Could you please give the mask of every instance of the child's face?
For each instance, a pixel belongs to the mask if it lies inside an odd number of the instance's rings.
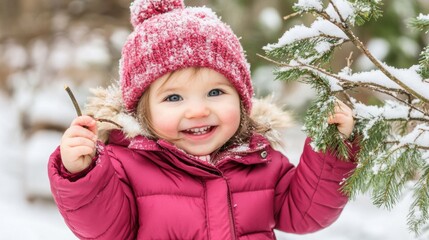
[[[171,75],[167,74],[151,84],[149,91],[149,105],[150,119],[154,130],[157,135],[171,142],[188,153],[197,156],[201,156],[210,154],[223,145],[236,133],[240,123],[240,101],[239,96],[235,89],[223,75],[213,70],[206,68],[202,68],[196,71],[196,68],[186,68]]]

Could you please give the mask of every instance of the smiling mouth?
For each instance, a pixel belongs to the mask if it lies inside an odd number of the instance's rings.
[[[213,126],[204,126],[206,127],[193,128],[187,129],[181,132],[188,134],[195,135],[203,135],[208,133],[212,131],[215,127]]]

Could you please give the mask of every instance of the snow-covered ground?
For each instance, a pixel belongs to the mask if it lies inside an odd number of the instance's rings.
[[[2,110],[0,138],[1,165],[0,170],[0,239],[13,240],[26,239],[24,240],[76,239],[68,229],[58,212],[54,203],[50,200],[41,200],[27,201],[29,193],[44,195],[49,188],[46,171],[46,162],[41,163],[41,166],[29,166],[32,157],[45,157],[46,161],[55,144],[59,140],[60,134],[51,134],[51,140],[40,140],[39,145],[29,144],[23,138],[19,125],[17,106],[0,93],[0,109]],[[406,229],[406,217],[410,200],[409,196],[404,197],[391,212],[373,207],[368,197],[362,196],[349,203],[338,221],[328,228],[317,233],[301,236],[279,233],[278,238],[282,240],[363,240],[411,240],[415,239]],[[287,155],[296,163],[303,143],[304,136],[298,127],[287,130],[287,137],[293,141],[287,142],[289,150]],[[28,152],[32,152],[32,156],[28,156]]]
[[[37,187],[36,191],[42,191],[42,194],[49,189],[46,171],[46,164],[40,168],[26,169],[25,159],[31,157],[26,155],[27,143],[23,139],[19,125],[19,121],[16,103],[11,101],[0,93],[0,108],[2,112],[0,120],[0,126],[2,126],[0,133],[0,181],[1,185],[0,190],[0,239],[9,240],[25,240],[76,239],[67,228],[62,219],[53,202],[48,200],[36,200],[31,202],[27,201],[27,193],[32,191],[25,190],[27,185],[34,186],[33,183],[40,183],[44,184],[44,190]],[[41,146],[39,150],[42,154],[48,152]],[[32,171],[31,179],[24,173]]]

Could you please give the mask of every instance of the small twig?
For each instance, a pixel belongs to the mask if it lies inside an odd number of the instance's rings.
[[[301,13],[296,12],[291,14],[290,14],[283,17],[284,20],[287,20],[300,14]]]
[[[353,52],[350,52],[350,54],[346,59],[347,63],[347,67],[350,68],[351,68],[352,62],[353,64],[353,59],[352,58]]]
[[[77,101],[73,93],[70,88],[66,85],[65,84],[64,88],[67,92],[72,101],[75,108],[76,112],[78,116],[82,116],[82,113]],[[122,126],[113,121],[108,119],[96,118],[93,116],[89,116],[91,117],[95,120],[99,122],[105,122],[110,123],[118,127],[118,128],[122,128]]]
[[[425,132],[427,131],[422,129],[421,129],[417,129],[420,130],[420,133],[415,137],[414,142],[416,142],[424,133]]]
[[[288,66],[287,64],[278,62],[274,60],[260,54],[255,54],[258,56],[274,64],[281,66]]]
[[[76,111],[76,112],[78,116],[82,116],[82,113],[77,101],[73,93],[69,87],[70,86],[65,85],[64,88],[67,92],[70,98],[71,99]]]
[[[418,149],[425,150],[429,150],[429,146],[425,146],[414,144],[403,144],[402,146],[400,141],[384,141],[385,144],[399,145],[400,146],[396,148],[398,149],[406,147],[416,147]]]
[[[345,24],[346,24],[346,22],[342,15],[341,14],[341,13],[335,3],[331,0],[329,0],[329,2],[333,7],[335,11],[338,15],[340,19],[341,22]]]
[[[111,120],[99,118],[94,118],[96,121],[101,122],[105,122],[110,123],[118,127],[118,128],[122,128],[122,126]]]
[[[394,118],[386,119],[386,121],[391,122],[404,122],[415,121],[425,123],[429,123],[429,118],[422,118],[414,117],[411,117],[407,118]]]

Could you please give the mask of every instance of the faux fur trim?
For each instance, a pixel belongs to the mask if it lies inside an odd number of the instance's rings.
[[[132,138],[139,135],[150,136],[148,132],[144,130],[135,116],[127,112],[124,107],[121,96],[121,92],[119,86],[115,84],[105,88],[99,88],[91,89],[92,96],[88,98],[88,102],[85,106],[84,113],[97,119],[112,121],[120,126],[120,127],[110,122],[98,121],[98,136],[101,141],[107,141],[110,131],[117,129],[121,130],[127,138]],[[271,130],[263,134],[270,142],[273,148],[280,150],[284,150],[282,135],[283,130],[293,125],[293,121],[290,113],[281,109],[273,103],[271,97],[267,97],[262,99],[253,99],[253,105],[251,114],[251,118],[258,123],[269,127]]]
[[[120,125],[121,127],[118,126],[109,122],[98,121],[98,138],[102,141],[107,141],[110,131],[117,129],[121,130],[127,138],[132,138],[139,135],[147,136],[148,134],[143,130],[136,117],[126,112],[122,100],[120,89],[118,85],[112,85],[107,88],[99,88],[91,89],[92,96],[88,98],[88,102],[85,106],[84,113],[97,119],[108,120]]]
[[[292,127],[294,124],[293,119],[290,113],[283,110],[279,107],[273,103],[273,97],[269,96],[261,99],[254,98],[253,103],[251,115],[250,117],[256,122],[262,125],[267,126],[270,130],[263,134],[269,141],[274,149],[278,150],[283,152],[285,148],[284,141],[283,131],[288,128]]]

